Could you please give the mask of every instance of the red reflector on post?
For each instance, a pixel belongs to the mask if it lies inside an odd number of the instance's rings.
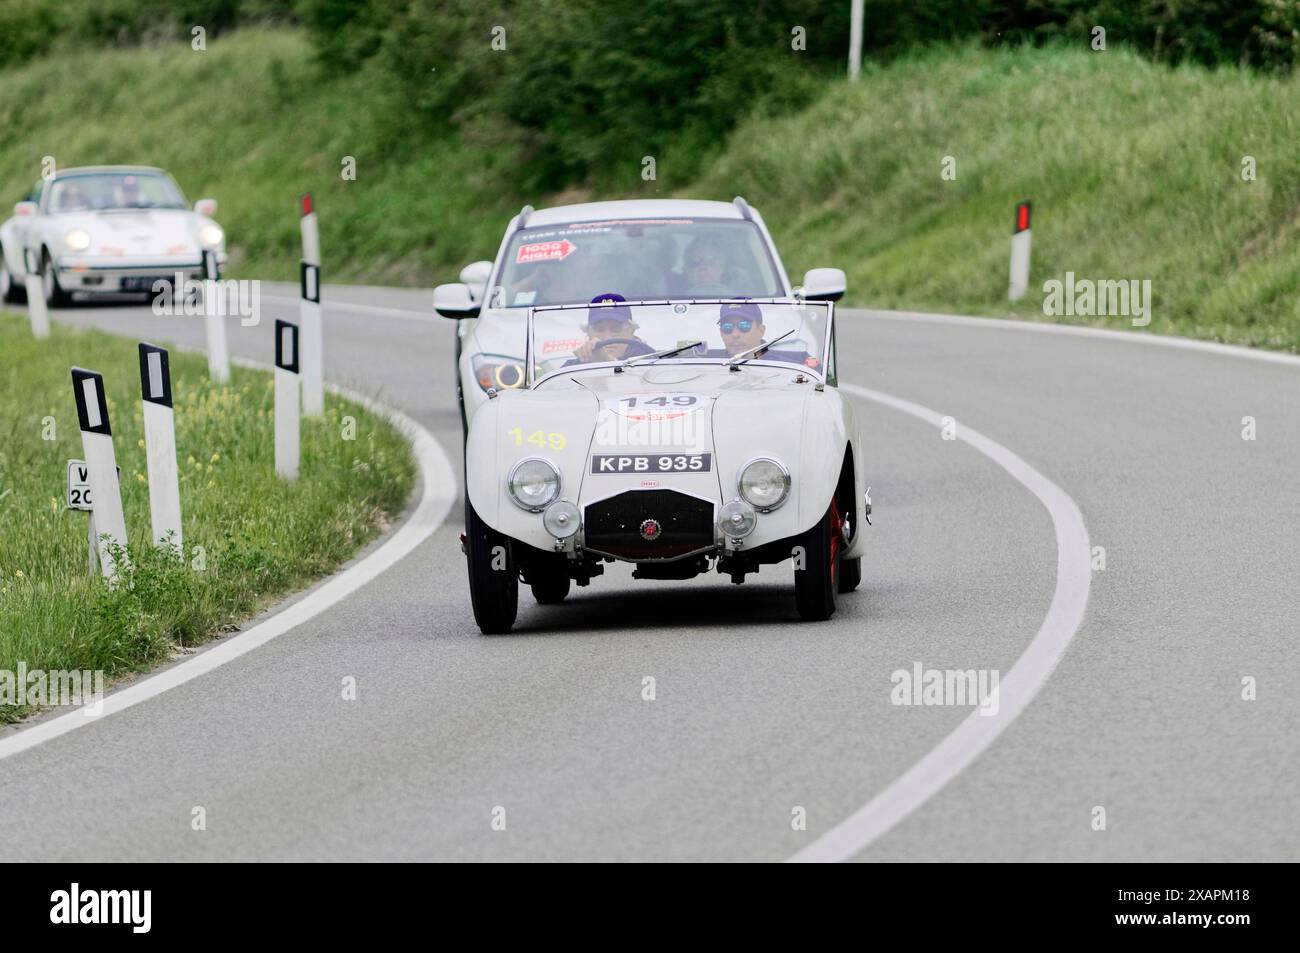
[[[1031,202],[1027,201],[1018,204],[1016,214],[1014,232],[1017,233],[1029,230],[1030,226],[1031,206]]]
[[[302,196],[302,215],[305,216],[312,214],[314,210],[314,207],[312,193],[308,192]]]

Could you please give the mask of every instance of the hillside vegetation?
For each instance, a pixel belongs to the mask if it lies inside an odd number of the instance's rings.
[[[617,158],[565,190],[548,194],[522,186],[540,144],[483,121],[433,131],[402,111],[408,92],[371,60],[341,76],[322,69],[317,49],[297,30],[248,28],[214,38],[201,53],[181,44],[50,54],[0,73],[0,196],[6,204],[21,198],[49,154],[61,165],[141,161],[170,168],[191,197],[216,196],[238,277],[294,278],[298,259],[296,197],[311,189],[320,210],[327,280],[428,285],[453,278],[461,263],[494,255],[505,221],[522,205],[629,196],[747,197],[766,216],[793,274],[813,265],[836,265],[849,272],[851,304],[1042,318],[1043,282],[1050,278],[1149,279],[1154,300],[1150,329],[1296,350],[1300,342],[1300,78],[1225,67],[1160,65],[1118,48],[1094,53],[1085,41],[1039,48],[940,47],[867,66],[858,85],[822,77],[799,80],[805,104],[749,114],[728,134],[663,138],[653,182],[642,180],[640,158]],[[1024,197],[1035,202],[1033,271],[1029,296],[1013,310],[1005,300],[1013,204]],[[345,156],[355,159],[356,180],[341,177]],[[956,179],[941,178],[944,156],[953,158]],[[1255,180],[1241,178],[1246,156],[1254,160]]]

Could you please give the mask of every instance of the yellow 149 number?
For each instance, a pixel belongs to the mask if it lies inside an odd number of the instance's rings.
[[[522,446],[526,443],[543,449],[547,448],[558,451],[564,449],[566,445],[566,437],[560,432],[544,432],[540,430],[535,431],[525,436],[520,426],[509,430],[508,434],[514,437],[517,446]]]

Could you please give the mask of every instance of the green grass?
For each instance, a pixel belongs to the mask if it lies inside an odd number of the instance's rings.
[[[301,478],[292,484],[274,476],[273,391],[269,374],[234,367],[230,385],[211,384],[203,357],[171,352],[185,553],[168,555],[148,545],[151,536],[136,343],[103,333],[72,331],[56,326],[49,341],[35,341],[24,318],[0,312],[0,350],[6,357],[0,373],[0,670],[14,671],[20,660],[28,669],[103,670],[110,678],[147,668],[244,620],[275,599],[299,589],[339,566],[399,515],[414,485],[415,469],[406,439],[392,425],[348,401],[327,394],[325,418],[303,422]],[[114,589],[87,573],[87,514],[64,509],[65,461],[83,456],[68,368],[77,364],[104,373],[133,568]],[[0,705],[0,723],[23,716],[25,709]],[[355,417],[355,439],[344,439],[345,416]]]
[[[634,196],[746,197],[766,215],[792,275],[817,264],[844,267],[850,278],[849,304],[975,313],[1042,320],[1043,281],[1072,271],[1081,279],[1151,279],[1155,307],[1149,330],[1295,350],[1300,346],[1300,74],[1285,78],[1235,69],[1166,68],[1119,49],[1093,53],[1087,46],[1011,49],[939,48],[866,69],[859,84],[829,83],[809,108],[784,118],[747,120],[729,137],[707,144],[681,139],[657,159],[658,180],[645,183],[630,169],[624,192],[576,188],[557,196],[521,194],[514,185],[529,157],[524,144],[480,121],[465,136],[423,134],[404,117],[389,78],[371,67],[338,78],[324,75],[304,37],[290,31],[244,30],[213,40],[202,54],[184,45],[52,55],[0,74],[0,194],[16,200],[39,173],[41,156],[52,155],[62,164],[145,161],[170,168],[190,195],[218,197],[232,249],[234,275],[295,278],[299,251],[295,198],[309,188],[318,195],[327,280],[427,285],[453,279],[461,264],[495,254],[505,222],[522,205]],[[1036,202],[1030,295],[1013,308],[1005,301],[1013,204],[1024,197]],[[947,154],[956,158],[956,181],[942,181],[939,164]],[[1258,180],[1241,181],[1241,159],[1256,157]],[[344,155],[357,159],[356,181],[339,177]],[[698,177],[674,171],[703,167]]]

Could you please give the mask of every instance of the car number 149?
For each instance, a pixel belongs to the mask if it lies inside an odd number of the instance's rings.
[[[711,453],[698,453],[694,454],[659,455],[653,454],[641,455],[593,454],[591,473],[655,473],[678,472],[708,472],[711,468]]]

